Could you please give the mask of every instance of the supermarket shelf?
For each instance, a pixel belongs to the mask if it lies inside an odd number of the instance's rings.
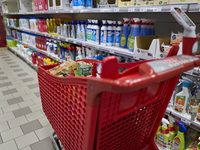
[[[200,132],[200,122],[195,121],[191,121],[191,116],[187,114],[185,115],[183,115],[179,113],[172,109],[168,108],[167,109],[165,113],[166,114],[170,115],[176,119],[179,120],[185,124],[195,129]]]
[[[67,13],[125,13],[142,12],[170,12],[172,6],[173,7],[178,7],[182,9],[185,13],[187,10],[189,5],[185,4],[187,5],[172,5],[154,6],[147,6],[125,7],[117,7],[99,8],[83,9],[79,9],[61,10],[50,10],[44,11],[28,12],[22,13],[24,12],[5,13],[3,14],[6,15],[28,15],[33,14],[31,15],[46,14],[57,14],[62,13],[60,14]]]
[[[200,12],[200,4],[191,4],[189,7],[188,12]]]
[[[143,60],[156,59],[150,56],[142,55],[133,54],[135,53],[131,52],[127,49],[117,47],[113,46],[109,46],[97,45],[99,44],[84,41],[80,41],[72,38],[69,38],[61,36],[56,36],[46,33],[39,32],[28,29],[24,29],[13,27],[7,26],[7,27],[22,31],[35,34],[44,36],[55,39],[67,42],[73,43],[79,45],[80,45],[91,48],[101,51],[107,52],[109,53],[118,55],[131,58],[137,60]]]
[[[17,4],[17,0],[1,0],[0,3],[7,2],[16,2]]]
[[[8,36],[7,37],[12,39],[27,46],[32,49],[36,50],[36,51],[44,54],[56,60],[56,61],[63,62],[65,61],[61,59],[56,55],[52,53],[48,53],[47,51],[41,50],[27,43],[20,41],[19,41],[16,39],[12,37]]]
[[[15,47],[8,47],[8,49],[9,49],[14,53],[19,56],[23,59],[24,59],[24,61],[30,65],[35,69],[37,70],[37,65],[35,65],[28,59],[18,52],[17,48]]]

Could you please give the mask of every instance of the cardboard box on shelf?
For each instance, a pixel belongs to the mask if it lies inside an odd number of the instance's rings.
[[[112,7],[117,7],[118,5],[117,6],[118,2],[119,1],[121,0],[97,0],[97,8],[101,8]],[[118,7],[122,7],[124,6],[120,6]]]
[[[155,6],[162,5],[169,5],[169,0],[155,0],[154,3]]]
[[[200,3],[200,0],[169,0],[169,4],[189,4]]]
[[[134,54],[138,54],[142,55],[151,56],[157,58],[162,58],[167,56],[168,52],[164,51],[161,47],[161,44],[164,43],[166,45],[170,45],[170,37],[168,37],[149,35],[151,36],[137,36],[135,39],[134,50]]]
[[[154,5],[154,1],[140,1],[142,2],[138,2],[130,3],[130,6],[153,6]]]

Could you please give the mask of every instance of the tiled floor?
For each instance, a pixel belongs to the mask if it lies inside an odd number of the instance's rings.
[[[28,65],[22,60],[16,56],[10,51],[5,49],[6,50],[0,50],[0,150],[53,150],[50,138],[49,138],[53,131],[49,123],[42,110],[40,95],[38,85],[37,72]]]

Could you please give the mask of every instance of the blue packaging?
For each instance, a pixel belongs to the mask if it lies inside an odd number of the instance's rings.
[[[92,0],[87,0],[86,3],[86,7],[88,8],[92,8],[93,7],[92,4]]]
[[[108,30],[107,33],[107,43],[113,43],[113,30]]]

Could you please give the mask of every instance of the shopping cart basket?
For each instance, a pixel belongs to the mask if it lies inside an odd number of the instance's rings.
[[[200,65],[200,59],[189,55],[181,55],[158,60],[141,61],[130,63],[118,64],[117,58],[113,56],[105,58],[102,62],[102,69],[101,78],[89,77],[68,77],[64,78],[55,76],[49,73],[48,70],[56,66],[56,65],[43,66],[38,68],[38,75],[40,91],[43,109],[54,130],[62,144],[65,150],[123,150],[141,150],[146,147],[150,150],[157,149],[154,139],[157,129],[163,116],[177,82],[181,73]],[[186,46],[191,50],[194,42],[191,42]],[[119,74],[119,67],[122,72]],[[177,46],[173,48],[177,51]],[[87,60],[91,62],[93,60]]]

